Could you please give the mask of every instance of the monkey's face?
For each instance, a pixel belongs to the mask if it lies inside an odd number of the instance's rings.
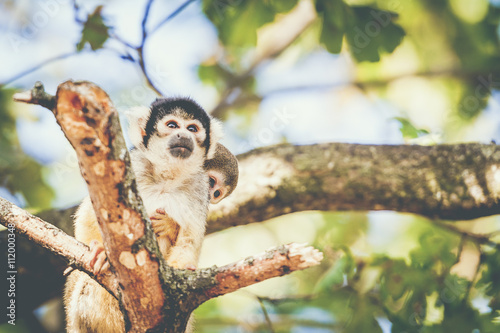
[[[202,124],[199,120],[182,117],[176,113],[164,116],[157,122],[155,134],[151,138],[148,145],[150,149],[163,156],[167,157],[168,159],[173,158],[181,160],[204,159],[206,148],[203,146],[206,138],[206,131]]]
[[[222,173],[215,170],[208,170],[207,173],[209,177],[209,198],[211,203],[214,204],[218,203],[232,192],[232,189],[230,185],[226,184],[226,177]]]

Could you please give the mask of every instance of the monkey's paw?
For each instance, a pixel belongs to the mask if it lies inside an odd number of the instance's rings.
[[[158,208],[160,209],[156,209],[156,214],[151,216],[150,219],[151,220],[153,229],[157,237],[164,237],[168,239],[173,246],[177,239],[179,232],[180,227],[178,223],[167,214],[164,209]]]
[[[92,240],[89,245],[91,252],[91,258],[89,264],[92,268],[94,275],[103,274],[110,268],[105,251],[103,246],[100,242],[96,240]]]

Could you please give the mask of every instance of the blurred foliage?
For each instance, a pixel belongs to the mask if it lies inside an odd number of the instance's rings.
[[[475,0],[312,0],[316,17],[287,47],[255,62],[255,51],[259,46],[259,32],[277,22],[295,8],[299,0],[202,0],[201,9],[216,30],[221,50],[198,66],[198,76],[203,83],[215,88],[220,100],[216,115],[231,122],[244,138],[266,94],[259,90],[258,71],[267,64],[293,53],[304,57],[306,53],[324,52],[349,55],[353,81],[341,83],[358,89],[371,98],[389,102],[402,116],[389,118],[399,122],[402,138],[410,140],[431,134],[432,130],[413,120],[415,115],[423,113],[429,117],[444,119],[440,128],[449,142],[461,139],[459,129],[472,123],[488,105],[492,89],[500,89],[499,1]],[[500,256],[498,248],[441,228],[420,218],[400,215],[382,230],[367,213],[344,213],[306,213],[300,216],[300,224],[291,216],[262,224],[279,245],[312,234],[310,241],[326,255],[322,265],[284,277],[266,289],[263,285],[207,302],[196,311],[198,332],[500,332]],[[0,181],[11,193],[22,195],[30,207],[48,207],[53,194],[43,180],[41,166],[23,153],[17,139],[15,119],[8,110],[12,92],[3,88],[0,92]],[[111,35],[100,5],[81,24],[81,38],[75,49],[82,51],[88,43],[93,51],[105,48]],[[248,226],[227,231],[235,248],[249,238],[252,243],[262,243],[264,231],[248,233]],[[461,255],[468,251],[480,262],[460,269]],[[125,52],[121,58],[133,63],[136,58]],[[374,238],[384,238],[384,245],[375,244]],[[263,306],[269,315],[270,323],[266,323]],[[464,243],[469,244],[477,253],[465,249]],[[277,41],[287,36],[277,35]]]
[[[316,1],[317,13],[323,17],[323,25],[320,40],[325,46],[328,51],[332,53],[340,53],[344,35],[352,57],[359,61],[369,61],[374,62],[379,61],[382,53],[392,53],[401,42],[405,34],[404,30],[398,25],[392,22],[396,15],[392,12],[379,10],[371,6],[350,6],[341,0],[320,0]]]
[[[5,89],[0,89],[0,185],[8,190],[13,195],[20,194],[24,199],[28,207],[36,209],[46,209],[51,207],[51,201],[54,196],[53,190],[48,186],[43,178],[42,166],[31,157],[25,154],[22,150],[18,140],[15,122],[15,118],[9,111],[9,105],[12,99],[13,90]]]
[[[275,289],[257,292],[266,307],[274,332],[441,332],[497,332],[500,328],[500,323],[495,322],[500,294],[500,258],[497,249],[485,249],[478,267],[470,267],[482,277],[472,281],[452,273],[452,268],[459,263],[463,248],[463,239],[457,234],[433,225],[424,219],[404,222],[405,227],[393,235],[408,244],[412,239],[417,243],[410,248],[399,250],[396,255],[388,255],[390,247],[398,247],[397,243],[388,239],[383,249],[375,250],[369,247],[371,237],[378,234],[384,234],[383,230],[375,230],[376,224],[370,223],[367,214],[353,213],[321,213],[324,224],[310,224],[316,228],[314,246],[323,251],[325,258],[321,266],[292,274],[294,283],[287,282],[285,277],[280,287],[286,295],[281,294]],[[201,307],[196,313],[201,332],[233,332],[238,327],[245,332],[267,332],[271,331],[266,323],[256,295],[252,298],[251,294],[246,297],[253,303],[254,316],[241,317],[237,320],[231,320],[221,314],[227,312],[223,301],[211,301]],[[489,307],[478,309],[473,303],[474,298],[489,300]],[[280,222],[272,221],[268,227],[276,232],[282,232],[282,227],[272,225]],[[301,218],[307,221],[307,215],[316,213],[302,213]]]

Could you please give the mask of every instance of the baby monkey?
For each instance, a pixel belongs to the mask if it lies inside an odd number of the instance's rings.
[[[219,143],[217,143],[215,153],[212,159],[205,161],[204,168],[206,170],[209,177],[210,193],[210,203],[215,204],[221,201],[232,193],[238,182],[239,171],[237,159],[226,147]]]
[[[234,156],[224,147],[216,142],[221,138],[221,128],[219,122],[209,116],[200,106],[190,99],[180,98],[162,98],[153,102],[150,108],[137,113],[131,117],[129,135],[136,148],[131,151],[131,161],[136,177],[138,188],[147,212],[150,216],[162,255],[170,266],[183,269],[194,269],[197,264],[205,229],[209,201],[218,202],[231,193],[238,179],[237,162]],[[64,297],[67,316],[67,332],[125,332],[123,316],[117,300],[85,273],[75,270],[68,277]],[[96,273],[109,267],[102,249],[102,239],[95,214],[89,198],[85,198],[75,216],[75,237],[90,246],[95,256],[94,271]],[[192,325],[188,324],[186,332],[192,332]]]

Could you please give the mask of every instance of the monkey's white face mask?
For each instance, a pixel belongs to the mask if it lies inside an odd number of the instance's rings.
[[[174,114],[166,116],[159,120],[156,126],[155,131],[150,137],[147,143],[147,149],[142,145],[148,157],[151,161],[157,160],[158,164],[167,164],[171,167],[176,166],[184,168],[194,166],[201,166],[206,157],[207,147],[203,146],[206,137],[206,133],[205,129],[199,121],[195,119],[185,119]]]

